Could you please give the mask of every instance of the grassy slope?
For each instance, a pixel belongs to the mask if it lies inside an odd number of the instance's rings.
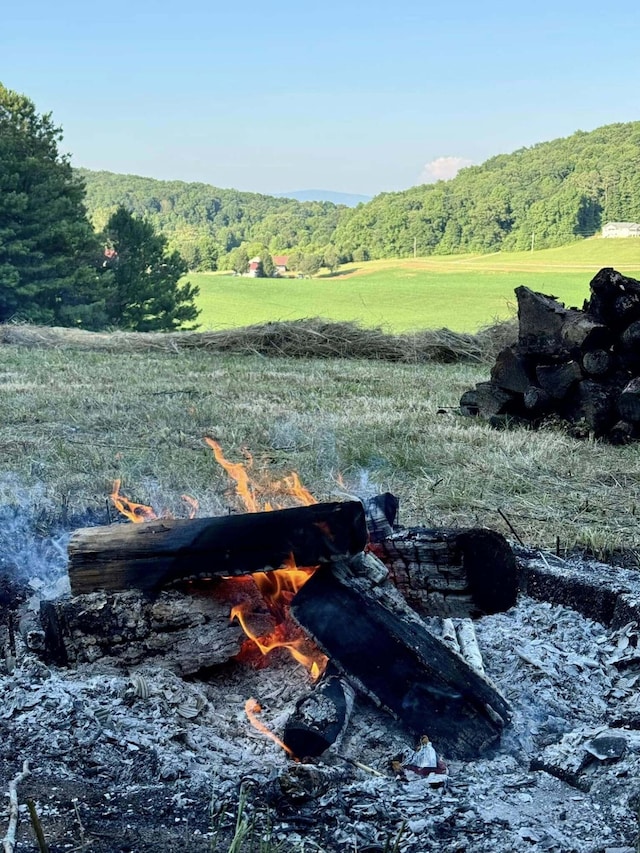
[[[593,239],[564,247],[536,252],[466,256],[433,257],[405,260],[389,260],[347,265],[335,276],[326,276],[311,280],[256,280],[216,274],[190,274],[189,279],[200,286],[201,328],[206,329],[242,326],[261,322],[319,316],[337,320],[356,320],[367,326],[381,326],[390,331],[409,331],[418,329],[447,327],[459,331],[474,331],[496,319],[512,316],[514,309],[513,289],[522,284],[556,296],[568,304],[580,306],[589,293],[588,282],[601,267],[610,266],[640,278],[640,239],[609,240]]]

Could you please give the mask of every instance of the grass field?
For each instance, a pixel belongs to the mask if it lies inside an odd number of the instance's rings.
[[[228,506],[239,507],[229,488],[229,479],[203,441],[205,434],[219,439],[228,458],[241,461],[243,446],[252,452],[259,475],[276,480],[295,469],[320,501],[360,491],[364,481],[373,492],[389,490],[400,496],[402,524],[451,525],[487,525],[512,538],[501,510],[528,545],[554,548],[558,536],[562,548],[584,545],[603,555],[620,547],[640,554],[637,514],[640,507],[640,456],[637,446],[617,447],[575,440],[559,429],[536,432],[524,430],[494,431],[485,423],[458,415],[456,409],[461,393],[488,376],[489,365],[394,364],[385,361],[296,359],[213,354],[206,351],[94,351],[59,345],[53,347],[4,345],[0,376],[0,506],[6,516],[13,506],[30,509],[40,530],[47,518],[81,517],[89,508],[97,521],[107,522],[106,500],[114,479],[121,478],[128,497],[185,515],[181,494],[188,493],[199,500],[202,515],[225,513]]]
[[[474,256],[467,255],[379,261],[345,265],[334,277],[326,274],[314,279],[252,279],[220,274],[191,273],[188,280],[200,286],[199,306],[202,311],[199,321],[202,329],[230,328],[271,321],[296,319],[319,316],[334,320],[354,320],[367,327],[378,326],[392,332],[445,327],[458,331],[472,332],[494,321],[514,314],[514,288],[521,284],[558,297],[567,304],[580,306],[589,293],[589,281],[601,267],[611,266],[635,277],[640,277],[640,239],[591,239],[556,249]]]

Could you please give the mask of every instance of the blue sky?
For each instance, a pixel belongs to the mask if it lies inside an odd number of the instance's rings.
[[[438,176],[446,177],[460,165],[605,124],[640,120],[640,4],[635,0],[605,2],[460,2],[327,0],[323,3],[198,0],[113,0],[99,6],[77,0],[31,0],[21,3],[3,3],[0,37],[0,82],[31,97],[40,112],[51,112],[64,131],[63,149],[71,153],[73,165],[270,193],[315,188],[367,194],[402,189]]]

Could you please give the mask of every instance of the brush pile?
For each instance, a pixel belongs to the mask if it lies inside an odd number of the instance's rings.
[[[577,436],[604,438],[614,443],[623,443],[640,438],[640,282],[609,268],[601,269],[590,283],[591,294],[581,310],[566,307],[554,297],[535,292],[523,286],[517,288],[519,332],[517,344],[503,349],[497,356],[488,382],[483,382],[463,394],[460,404],[462,414],[482,416],[497,426],[511,420],[538,425],[556,417],[571,424],[571,429]]]

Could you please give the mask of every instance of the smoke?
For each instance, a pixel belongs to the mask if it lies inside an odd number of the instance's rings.
[[[467,158],[450,156],[444,156],[435,159],[425,164],[418,180],[418,184],[431,183],[441,180],[449,180],[456,176],[460,169],[472,165],[473,161]]]

